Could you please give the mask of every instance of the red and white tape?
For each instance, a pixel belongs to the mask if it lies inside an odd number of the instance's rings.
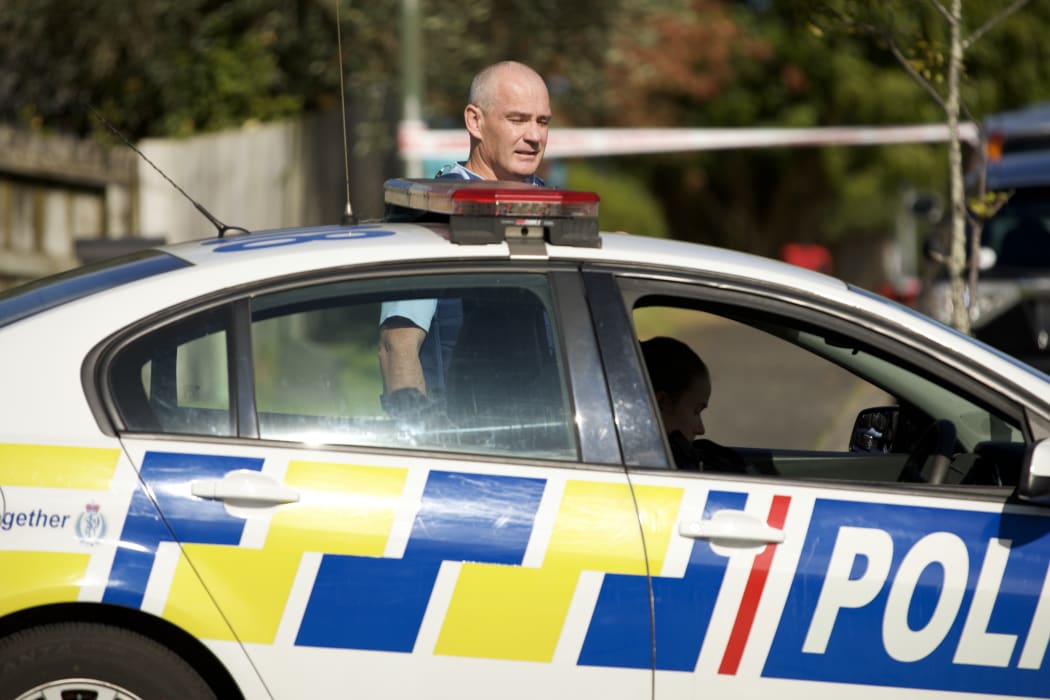
[[[949,138],[949,130],[945,123],[891,126],[851,126],[796,128],[641,128],[606,129],[567,128],[551,129],[546,154],[550,158],[589,157],[751,148],[834,146],[841,145],[867,145],[946,142]],[[428,129],[420,122],[403,122],[399,129],[399,149],[403,159],[463,160],[469,148],[468,136],[463,129]],[[959,135],[964,142],[977,143],[978,133],[974,123],[967,122],[959,124]]]

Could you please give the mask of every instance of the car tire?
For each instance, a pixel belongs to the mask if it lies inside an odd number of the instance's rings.
[[[18,632],[0,640],[0,687],[4,697],[19,700],[41,700],[45,698],[72,697],[90,700],[134,700],[195,699],[216,700],[216,696],[205,681],[182,657],[150,638],[132,631],[102,624],[73,622],[45,625]]]

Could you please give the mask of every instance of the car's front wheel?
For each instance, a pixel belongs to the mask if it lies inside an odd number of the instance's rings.
[[[16,633],[0,640],[0,685],[4,697],[19,700],[152,700],[197,698],[214,700],[216,696],[205,681],[186,661],[166,647],[147,637],[132,631],[101,624],[72,622],[45,625]]]

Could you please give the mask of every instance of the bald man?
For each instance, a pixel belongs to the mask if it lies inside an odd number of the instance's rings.
[[[514,180],[542,186],[542,180],[535,174],[542,161],[547,142],[551,114],[548,89],[541,76],[525,64],[505,60],[485,68],[476,75],[471,84],[469,102],[464,111],[464,122],[470,137],[469,157],[466,161],[444,167],[436,176],[477,180]]]
[[[464,122],[471,139],[468,160],[441,168],[436,177],[472,180],[511,180],[541,186],[545,183],[535,174],[542,161],[547,142],[551,112],[547,87],[540,75],[524,64],[506,60],[483,69],[472,80],[468,104],[464,111]],[[379,359],[384,388],[381,404],[391,415],[412,416],[441,398],[444,388],[444,376],[462,319],[462,305],[455,299],[409,299],[382,303],[380,316]]]

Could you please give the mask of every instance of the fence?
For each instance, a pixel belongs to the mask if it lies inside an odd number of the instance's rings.
[[[137,165],[130,150],[105,148],[94,142],[22,131],[0,126],[0,286],[5,287],[29,279],[65,269],[76,264],[75,242],[76,238],[99,238],[122,239],[137,229]]]
[[[0,288],[69,268],[91,258],[133,248],[146,240],[175,242],[216,235],[216,231],[203,214],[145,160],[127,147],[0,127]],[[399,174],[393,133],[357,139],[348,157],[344,153],[341,115],[335,111],[293,120],[261,125],[185,139],[148,139],[136,144],[143,154],[189,195],[223,223],[251,230],[339,223],[347,198],[346,160],[350,160],[350,181],[355,213],[366,219],[382,214],[382,180]],[[351,134],[363,129],[351,123]]]

